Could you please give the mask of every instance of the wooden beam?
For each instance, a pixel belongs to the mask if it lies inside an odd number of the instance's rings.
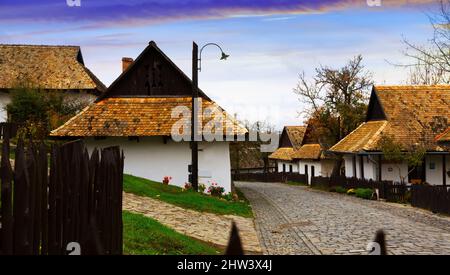
[[[427,172],[426,174],[427,169],[426,158],[426,154],[423,159],[423,181],[426,182],[427,182]]]
[[[361,179],[364,179],[364,156],[362,155],[360,155],[360,171]]]
[[[378,174],[378,180],[381,181],[382,181],[382,155],[380,155],[382,154],[378,155],[378,165],[379,169]]]
[[[356,163],[356,154],[354,154],[353,157],[353,163],[352,161],[353,167],[353,177],[357,178],[355,177],[357,177],[356,172],[357,172]]]
[[[446,186],[446,181],[447,177],[446,172],[447,168],[446,167],[446,156],[444,153],[442,156],[442,161],[443,161],[442,165],[443,177],[443,186]]]

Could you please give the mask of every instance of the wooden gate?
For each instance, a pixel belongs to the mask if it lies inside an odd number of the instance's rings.
[[[0,254],[44,255],[48,254],[57,255],[69,254],[68,247],[72,247],[74,253],[89,254],[122,254],[122,190],[124,158],[118,147],[112,147],[101,150],[94,149],[90,157],[82,141],[75,141],[60,145],[53,145],[49,149],[44,143],[24,142],[19,139],[14,153],[14,170],[10,161],[10,148],[9,139],[13,134],[14,126],[2,125],[1,130],[3,138],[0,172],[1,188],[0,203]]]

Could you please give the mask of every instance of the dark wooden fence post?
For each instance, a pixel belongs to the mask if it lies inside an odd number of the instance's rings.
[[[82,141],[69,142],[63,145],[52,145],[49,158],[45,144],[41,143],[37,146],[31,141],[26,146],[21,138],[16,147],[14,173],[9,160],[9,137],[12,129],[0,123],[0,133],[3,137],[2,152],[0,167],[1,192],[0,223],[0,254],[64,255],[68,253],[67,246],[69,242],[79,242],[82,254],[123,254],[123,247],[122,199],[124,156],[118,147],[112,147],[101,150],[101,158],[98,151],[94,148],[91,159]]]

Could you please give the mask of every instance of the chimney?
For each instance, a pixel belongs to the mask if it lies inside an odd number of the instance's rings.
[[[133,62],[133,58],[127,57],[123,57],[122,60],[122,71],[125,71]]]

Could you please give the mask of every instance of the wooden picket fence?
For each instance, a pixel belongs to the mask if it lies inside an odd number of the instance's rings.
[[[436,213],[441,213],[450,214],[450,191],[449,187],[445,186],[416,185],[411,186],[411,205],[415,207],[420,207],[432,211]]]
[[[290,181],[302,183],[307,183],[307,179],[306,175],[297,173],[283,172],[271,172],[267,173],[237,173],[232,175],[233,180],[236,181],[270,182],[285,182]]]
[[[408,188],[405,184],[401,183],[397,183],[390,181],[376,181],[363,179],[353,178],[348,178],[344,176],[334,176],[330,177],[311,177],[311,186],[316,187],[328,188],[335,187],[339,186],[348,189],[364,188],[377,189],[379,192],[379,197],[388,201],[397,202],[406,202],[406,195]]]
[[[50,150],[42,143],[38,144],[31,142],[25,144],[22,140],[18,141],[15,151],[14,170],[9,159],[10,149],[9,138],[14,135],[12,126],[3,126],[1,131],[3,139],[0,172],[1,187],[0,228],[0,255],[18,254],[23,255],[64,255],[69,254],[68,248],[73,247],[74,251],[83,255],[102,254],[122,254],[122,190],[124,158],[118,147],[112,147],[101,150],[94,149],[90,157],[82,141],[75,141],[60,145],[53,145]]]

